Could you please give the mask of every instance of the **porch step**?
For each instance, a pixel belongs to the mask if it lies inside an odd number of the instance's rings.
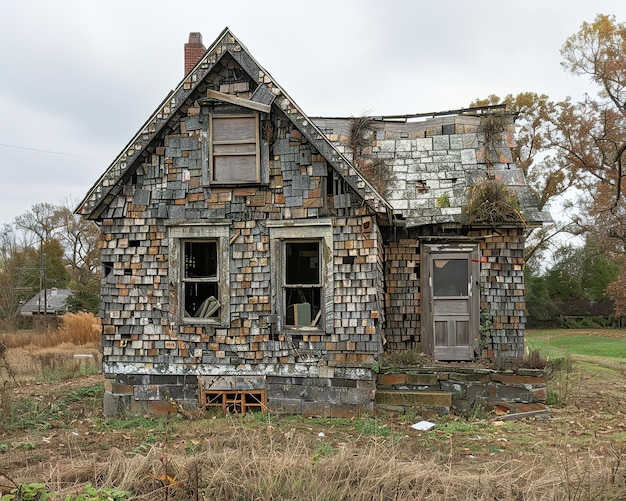
[[[441,408],[451,409],[452,403],[452,393],[440,391],[421,391],[399,390],[376,390],[375,401],[377,405],[401,407],[418,407]]]

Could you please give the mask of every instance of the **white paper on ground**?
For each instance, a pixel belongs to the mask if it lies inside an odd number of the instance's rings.
[[[435,423],[434,423],[427,421],[421,421],[417,423],[416,423],[410,426],[414,429],[422,431],[427,431],[435,427]]]

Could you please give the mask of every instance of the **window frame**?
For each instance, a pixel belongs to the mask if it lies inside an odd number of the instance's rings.
[[[313,221],[300,221],[268,220],[267,225],[270,230],[270,248],[272,255],[279,257],[276,262],[281,264],[272,268],[272,295],[275,299],[275,311],[279,331],[300,335],[307,333],[320,333],[331,334],[334,326],[333,236],[332,229],[332,222],[328,219],[324,218]],[[287,307],[284,292],[284,285],[286,281],[286,268],[285,243],[302,242],[311,242],[314,241],[319,242],[320,276],[321,289],[320,294],[320,318],[315,326],[299,326],[286,324],[286,311]]]
[[[227,326],[229,321],[230,270],[229,241],[230,222],[222,221],[213,225],[201,224],[175,225],[169,228],[169,269],[170,281],[175,286],[176,316],[180,324],[206,324],[222,326]],[[185,315],[185,284],[191,282],[184,277],[185,256],[184,247],[186,242],[216,242],[217,264],[216,280],[205,278],[195,281],[217,283],[220,307],[216,316],[207,318],[194,317]]]
[[[467,298],[470,296],[469,290],[471,286],[470,271],[471,264],[468,257],[446,256],[444,259],[438,256],[432,258],[432,284],[433,289],[432,294],[433,298],[454,298],[458,299]],[[449,263],[461,264],[460,269],[451,269],[447,273],[443,271]],[[439,262],[443,266],[438,266]],[[442,270],[440,273],[436,270]]]
[[[221,310],[220,275],[220,265],[219,240],[214,238],[194,238],[190,239],[179,239],[181,259],[180,258],[181,306],[181,312],[184,319],[192,318],[199,319],[207,319],[219,317],[219,308],[216,315],[212,315],[209,317],[197,317],[196,313],[201,307],[202,302],[196,310],[193,315],[191,314],[186,306],[187,302],[187,284],[196,284],[198,285],[205,284],[209,285],[213,283],[216,290],[215,294],[211,293],[211,296],[204,297],[207,299],[212,296],[216,298],[220,305]],[[187,275],[187,266],[188,258],[192,257],[187,254],[187,244],[214,244],[214,249],[211,251],[215,253],[215,274],[211,275],[192,277]]]
[[[208,142],[208,172],[209,184],[214,185],[234,186],[239,185],[255,185],[261,183],[261,148],[260,117],[258,112],[251,112],[247,111],[246,113],[223,113],[209,112],[209,119]],[[254,119],[254,152],[234,152],[230,153],[225,151],[216,154],[215,149],[216,146],[222,146],[227,148],[234,145],[240,145],[253,144],[251,141],[238,139],[217,141],[214,139],[215,125],[215,120],[242,119]],[[254,161],[255,179],[237,179],[229,181],[216,179],[216,158],[225,158],[228,157],[254,157]]]
[[[283,320],[285,327],[289,329],[307,327],[316,327],[323,318],[323,310],[322,306],[324,297],[323,293],[324,287],[322,276],[322,248],[323,244],[321,239],[290,239],[288,238],[281,241],[282,250],[281,255],[281,275],[282,279],[281,288],[281,297],[283,309]],[[318,262],[317,271],[317,281],[314,283],[297,282],[288,283],[288,258],[287,247],[291,244],[317,244],[317,258]],[[316,319],[318,313],[311,309],[310,314],[310,321],[308,325],[303,325],[292,323],[287,323],[289,306],[300,303],[294,303],[288,304],[289,291],[297,291],[303,289],[319,289],[319,318]],[[309,301],[311,308],[315,307],[313,301]]]

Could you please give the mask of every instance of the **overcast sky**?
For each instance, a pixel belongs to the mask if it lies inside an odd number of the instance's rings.
[[[614,14],[619,22],[626,22],[626,1],[622,0],[473,0],[275,0],[268,2],[245,0],[219,2],[207,0],[0,0],[0,69],[0,225],[11,222],[38,202],[60,203],[69,197],[80,200],[165,97],[183,78],[183,48],[190,32],[201,32],[206,47],[228,26],[262,65],[309,116],[358,116],[364,114],[390,115],[450,110],[468,106],[472,100],[494,94],[501,96],[527,91],[546,94],[555,100],[596,92],[584,78],[567,75],[561,68],[559,50],[567,37],[577,32],[583,21],[593,21],[598,13]]]

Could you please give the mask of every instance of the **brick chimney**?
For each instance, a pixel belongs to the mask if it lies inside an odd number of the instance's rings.
[[[187,75],[199,61],[206,51],[206,49],[202,43],[202,37],[201,33],[193,32],[189,34],[189,40],[184,47],[184,53],[185,75]]]

